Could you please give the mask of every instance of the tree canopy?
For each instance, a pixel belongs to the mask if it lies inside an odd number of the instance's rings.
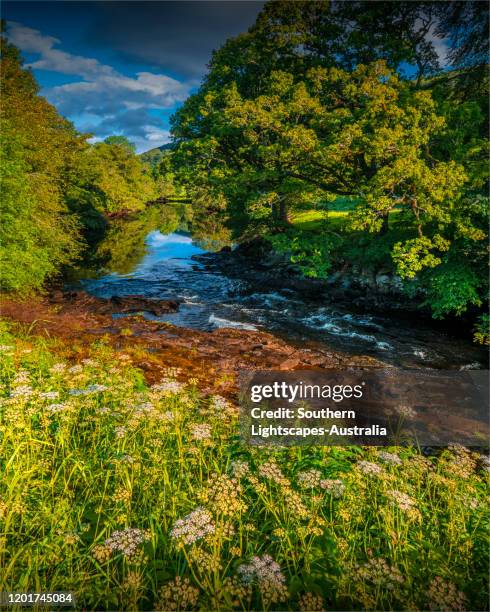
[[[469,305],[481,305],[486,289],[484,256],[486,204],[486,163],[485,110],[480,93],[488,84],[482,74],[471,78],[480,82],[478,88],[454,91],[481,57],[482,28],[477,21],[479,3],[447,7],[435,2],[286,2],[275,0],[268,2],[248,32],[229,40],[214,54],[201,88],[174,115],[172,128],[176,146],[173,158],[177,172],[203,206],[226,219],[238,239],[259,233],[288,232],[288,210],[348,196],[354,201],[350,231],[390,245],[389,254],[392,269],[413,288],[425,292],[436,316],[463,312]],[[459,70],[442,69],[436,45],[438,35],[452,44],[447,57]],[[390,218],[396,213],[396,227],[390,228]],[[465,269],[457,263],[465,253]],[[319,265],[325,273],[330,266]]]

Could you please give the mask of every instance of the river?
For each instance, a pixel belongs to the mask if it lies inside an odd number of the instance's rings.
[[[79,279],[81,286],[90,293],[101,297],[136,294],[152,298],[181,300],[180,311],[158,318],[174,325],[211,331],[219,327],[233,327],[247,330],[260,329],[276,334],[295,345],[324,347],[349,354],[365,354],[373,356],[385,363],[402,367],[417,367],[475,369],[485,367],[486,351],[466,339],[455,337],[446,331],[423,322],[414,317],[385,317],[375,313],[355,312],[344,307],[327,306],[286,291],[270,291],[265,287],[252,286],[249,282],[229,278],[215,271],[209,271],[204,264],[192,258],[206,251],[186,232],[173,232],[166,234],[154,230],[147,233],[140,259],[123,272],[104,269],[93,277]],[[155,319],[153,315],[145,314],[149,318]]]

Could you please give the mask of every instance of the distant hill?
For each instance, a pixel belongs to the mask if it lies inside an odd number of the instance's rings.
[[[173,143],[168,143],[152,149],[140,154],[140,157],[143,162],[148,164],[153,167],[157,166],[161,159],[171,151],[173,147]]]

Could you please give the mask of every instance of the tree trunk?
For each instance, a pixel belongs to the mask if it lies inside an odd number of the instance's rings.
[[[386,213],[382,215],[382,225],[380,231],[380,235],[386,235],[389,229],[389,213]]]
[[[285,200],[286,199],[281,198],[279,202],[279,221],[283,224],[288,225],[290,224],[289,211],[288,206]]]

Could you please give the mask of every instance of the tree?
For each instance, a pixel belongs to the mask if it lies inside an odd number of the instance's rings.
[[[54,107],[38,94],[38,87],[30,71],[23,68],[19,52],[2,37],[0,66],[2,83],[1,136],[2,173],[1,177],[2,213],[0,257],[1,263],[0,279],[3,290],[25,293],[42,287],[46,279],[56,274],[62,266],[74,261],[81,248],[79,229],[76,219],[70,216],[63,196],[64,186],[63,175],[65,167],[84,145],[84,139],[77,134],[72,125],[58,114]]]
[[[482,164],[486,143],[481,137],[483,112],[479,101],[447,96],[446,83],[449,77],[432,76],[439,66],[432,39],[440,17],[437,2],[344,3],[310,2],[295,3],[276,1],[267,3],[249,32],[228,41],[213,55],[209,72],[198,92],[190,97],[173,117],[172,130],[175,141],[174,164],[179,176],[210,214],[217,214],[231,225],[236,238],[280,231],[287,226],[289,208],[341,195],[350,197],[358,203],[352,217],[352,228],[373,238],[388,235],[392,265],[402,278],[415,279],[434,303],[436,314],[464,311],[468,304],[480,304],[484,285],[481,269],[481,247],[486,236],[484,207],[479,190],[486,171]],[[472,263],[467,268],[479,280],[465,283],[468,288],[444,300],[440,293],[446,279],[462,278],[454,263],[464,254]],[[395,211],[403,234],[392,234],[388,220]],[[314,259],[320,261],[322,248],[315,247]],[[297,245],[300,253],[312,251]],[[401,73],[408,63],[412,68]],[[324,272],[329,267],[318,263]]]

